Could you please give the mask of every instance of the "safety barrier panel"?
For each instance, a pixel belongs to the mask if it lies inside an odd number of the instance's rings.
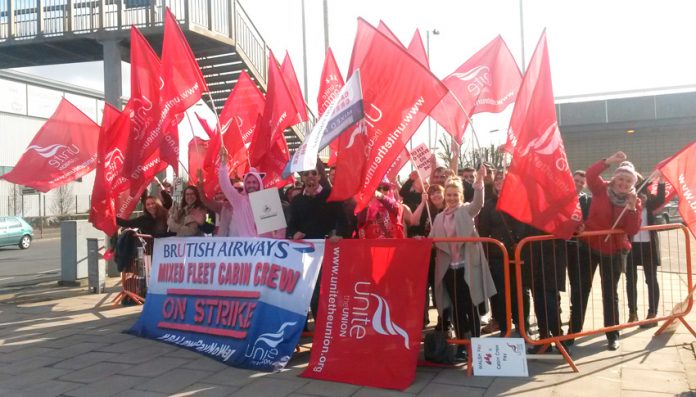
[[[532,338],[531,327],[520,327],[520,332],[527,343],[539,347],[538,353],[544,353],[553,343],[573,370],[579,372],[566,348],[569,342],[581,337],[606,333],[609,339],[618,338],[618,330],[636,326],[649,327],[665,321],[654,335],[658,335],[678,319],[696,338],[696,332],[684,319],[693,306],[694,286],[692,272],[690,234],[683,224],[646,226],[641,228],[649,236],[644,243],[635,244],[631,252],[623,252],[610,246],[615,241],[607,236],[623,234],[622,230],[611,230],[586,232],[569,241],[560,240],[548,235],[527,237],[521,240],[515,250],[515,282],[517,286],[517,312],[521,319],[524,315],[523,295],[531,290],[535,304],[535,313],[539,336]],[[614,255],[602,254],[589,248],[588,239],[608,241],[610,247],[606,252],[619,252]],[[568,332],[564,334],[562,329],[564,309],[569,309]],[[598,307],[605,323],[599,327],[593,323]],[[594,272],[600,273],[599,287],[593,288]],[[645,283],[638,287],[641,266]],[[648,318],[640,320],[637,315],[644,313],[647,308]],[[568,278],[566,283],[566,266]]]
[[[149,282],[150,264],[150,255],[145,252],[146,240],[152,242],[153,236],[142,234],[135,234],[134,237],[139,239],[142,243],[142,251],[138,246],[138,254],[129,268],[121,272],[121,290],[112,301],[114,305],[119,305],[127,298],[134,304],[140,305],[144,304],[147,288]]]
[[[493,250],[499,250],[502,258],[502,262],[499,267],[503,270],[503,277],[502,281],[503,291],[498,291],[504,300],[505,310],[504,320],[506,325],[506,333],[499,335],[507,338],[510,334],[512,326],[512,309],[511,296],[509,292],[511,290],[510,263],[508,252],[505,246],[499,241],[495,239],[483,237],[475,238],[439,238],[431,239],[433,244],[440,243],[476,243],[484,245],[484,253],[488,258]],[[472,376],[472,360],[473,356],[471,348],[471,343],[470,339],[456,338],[454,339],[447,339],[447,343],[459,346],[464,346],[467,350],[467,375]],[[306,331],[302,333],[302,337],[309,337],[313,338],[315,332],[311,331]],[[430,307],[429,297],[425,306]],[[496,282],[496,289],[500,284]],[[300,350],[299,344],[296,350]],[[453,318],[454,322],[457,319]],[[501,319],[496,320],[501,322]]]

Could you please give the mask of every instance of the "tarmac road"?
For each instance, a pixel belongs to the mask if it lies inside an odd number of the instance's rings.
[[[22,250],[15,246],[0,248],[0,288],[13,287],[36,284],[36,283],[50,281],[59,279],[60,273],[60,238],[56,237],[44,239],[35,239],[29,249]]]

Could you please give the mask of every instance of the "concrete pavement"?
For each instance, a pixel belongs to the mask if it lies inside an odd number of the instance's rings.
[[[681,325],[657,337],[652,336],[656,329],[631,328],[622,332],[622,347],[616,352],[606,351],[604,336],[579,339],[572,353],[580,372],[574,374],[562,360],[529,361],[530,378],[467,377],[463,368],[451,369],[418,368],[416,381],[404,392],[376,389],[345,384],[310,380],[297,376],[307,364],[309,353],[305,350],[294,357],[285,371],[270,374],[232,368],[198,354],[165,344],[124,334],[140,314],[141,307],[115,307],[110,303],[117,291],[115,279],[110,279],[107,295],[88,294],[84,288],[61,288],[49,283],[0,295],[0,396],[332,396],[495,396],[504,395],[555,396],[696,396],[696,360],[693,336]],[[689,315],[690,324],[696,324],[696,314]]]

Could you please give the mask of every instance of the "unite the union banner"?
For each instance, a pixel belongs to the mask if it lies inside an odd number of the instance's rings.
[[[189,349],[236,367],[266,371],[276,371],[284,368],[291,357],[305,324],[307,312],[323,256],[324,240],[305,240],[295,241],[254,238],[189,237],[156,239],[154,244],[152,265],[145,305],[141,316],[129,332],[138,335]]]

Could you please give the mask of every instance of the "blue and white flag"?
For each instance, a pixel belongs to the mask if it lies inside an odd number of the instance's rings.
[[[141,316],[129,333],[180,346],[203,354],[232,366],[265,371],[276,371],[286,367],[304,328],[308,308],[323,257],[324,240],[291,241],[257,238],[246,239],[208,237],[158,239],[155,240],[152,265],[145,305]]]
[[[312,130],[306,137],[304,141],[294,154],[290,166],[290,172],[298,172],[315,169],[318,153],[322,149],[326,147],[344,131],[352,125],[364,118],[364,113],[359,69],[357,70],[342,88],[327,108]]]

